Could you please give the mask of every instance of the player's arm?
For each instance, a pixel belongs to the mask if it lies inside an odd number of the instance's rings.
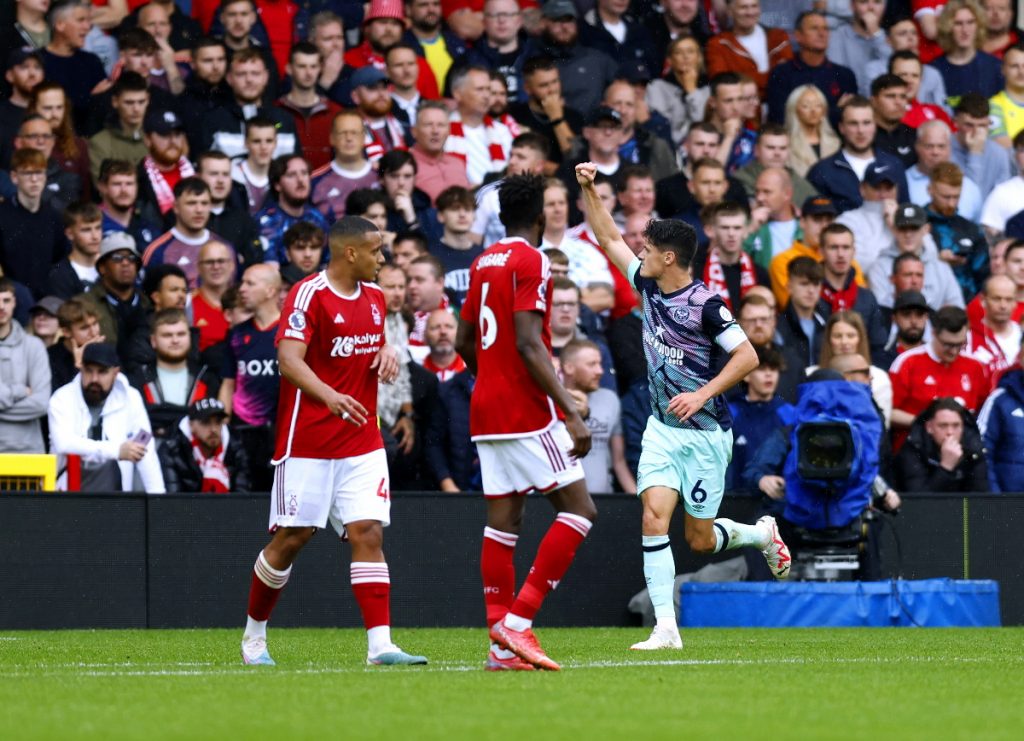
[[[576,175],[587,209],[588,221],[601,247],[615,265],[623,274],[628,276],[628,267],[635,258],[634,254],[625,242],[612,217],[602,203],[593,184],[597,171],[595,164],[587,162],[576,166]]]
[[[236,378],[223,378],[219,389],[218,398],[225,407],[225,412],[229,418],[233,411],[233,399],[236,383]]]
[[[720,372],[708,384],[693,392],[679,394],[670,401],[668,411],[683,421],[699,410],[712,398],[723,393],[734,386],[759,365],[756,352],[748,339],[744,339],[741,343],[730,350],[730,358]]]
[[[536,311],[517,311],[513,314],[516,332],[516,347],[531,376],[548,396],[553,399],[566,417],[566,425],[574,444],[571,454],[578,458],[585,456],[591,447],[591,434],[579,413],[575,402],[570,394],[559,382],[550,358],[550,354],[542,339],[543,315]]]
[[[360,402],[350,396],[340,393],[319,379],[306,362],[305,357],[308,347],[304,342],[282,338],[278,345],[278,361],[281,375],[304,393],[327,406],[332,413],[339,416],[357,426],[367,422],[367,411]]]
[[[470,322],[460,317],[457,330],[456,343],[456,351],[463,359],[474,378],[477,374],[476,341],[476,327],[474,322]]]

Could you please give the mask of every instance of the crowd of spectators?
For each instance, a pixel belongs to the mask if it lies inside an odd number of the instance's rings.
[[[478,490],[481,473],[467,427],[473,379],[453,345],[473,258],[504,235],[496,195],[504,176],[528,172],[546,177],[544,243],[553,278],[551,333],[556,367],[592,429],[595,447],[584,462],[593,492],[633,491],[642,432],[650,407],[635,291],[598,249],[572,170],[582,160],[597,163],[597,190],[636,253],[649,218],[678,218],[694,226],[700,243],[693,274],[722,296],[759,352],[760,366],[728,397],[735,421],[730,491],[781,499],[785,481],[754,466],[758,445],[784,426],[803,380],[821,367],[868,385],[886,431],[885,478],[900,492],[1024,491],[1024,377],[1020,321],[1024,316],[1024,55],[1007,0],[401,0],[15,0],[0,7],[4,93],[0,110],[0,453],[56,453],[64,489],[226,492],[269,489],[279,379],[274,339],[286,291],[326,263],[326,233],[344,214],[362,215],[380,226],[388,259],[377,280],[387,296],[386,338],[405,358],[397,383],[380,387],[379,415],[396,489]]]

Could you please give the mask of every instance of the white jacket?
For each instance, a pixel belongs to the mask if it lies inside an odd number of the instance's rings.
[[[98,441],[89,439],[88,433],[92,420],[82,392],[81,374],[52,394],[48,413],[52,453],[58,454],[58,489],[66,490],[67,455],[79,455],[84,462],[95,463],[118,460],[122,443],[141,428],[151,433],[150,422],[140,393],[130,386],[124,375],[119,373],[101,411],[104,440]],[[156,494],[166,493],[163,478],[153,439],[149,440],[144,457],[136,464],[129,461],[118,461],[122,479],[122,490],[127,493],[133,490],[134,473],[137,467],[145,493]]]

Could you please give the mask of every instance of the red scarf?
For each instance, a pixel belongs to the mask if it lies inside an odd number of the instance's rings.
[[[465,162],[467,158],[467,149],[463,124],[457,111],[452,113],[450,123],[450,133],[445,146],[445,151],[451,153]],[[500,143],[496,137],[496,123],[490,116],[484,116],[483,120],[488,146],[488,150],[492,164],[491,171],[498,171],[505,166],[506,155]]]
[[[182,179],[193,176],[195,171],[188,159],[183,157],[179,160],[176,173],[178,177],[173,184],[169,183],[168,179],[159,169],[151,156],[147,156],[143,161],[143,165],[155,194],[161,214],[166,214],[173,208],[175,199],[173,192],[173,186]]]
[[[423,368],[435,374],[440,382],[444,382],[450,379],[460,372],[466,369],[466,365],[462,357],[456,354],[454,361],[447,366],[442,368],[435,364],[428,354],[423,362]]]
[[[223,444],[209,457],[205,457],[197,440],[192,438],[192,450],[194,458],[202,473],[201,493],[216,493],[220,494],[229,492],[231,483],[230,474],[224,462],[225,448]]]
[[[857,284],[855,280],[849,279],[846,287],[838,290],[834,289],[826,280],[822,282],[821,298],[830,304],[832,313],[843,310],[854,311],[854,304],[857,296],[858,288]]]
[[[384,119],[387,132],[390,142],[386,141],[379,135],[378,130],[373,128],[368,121],[364,123],[365,134],[364,149],[368,162],[375,163],[387,152],[394,150],[407,150],[401,125],[393,115],[387,114]]]
[[[711,292],[719,295],[730,309],[735,311],[725,278],[723,269],[717,249],[710,249],[704,270],[703,281]],[[744,297],[751,287],[756,286],[756,274],[753,259],[745,252],[740,252],[740,300]]]

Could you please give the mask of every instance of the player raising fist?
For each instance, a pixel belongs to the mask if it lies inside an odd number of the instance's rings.
[[[390,578],[382,550],[383,528],[390,523],[389,472],[376,415],[378,380],[390,384],[398,374],[398,354],[384,342],[384,320],[387,310],[382,290],[372,282],[384,261],[381,232],[371,221],[350,215],[336,222],[329,234],[330,260],[326,268],[294,285],[284,303],[277,339],[281,378],[270,527],[274,536],[255,562],[248,607],[248,620],[242,640],[242,656],[245,664],[274,664],[266,648],[266,623],[290,575],[292,562],[317,529],[330,522],[343,539],[347,537],[352,547],[351,582],[368,634],[367,664],[427,664],[427,658],[407,654],[391,642],[389,606]]]
[[[697,245],[694,229],[678,219],[650,220],[644,231],[644,245],[638,257],[627,246],[593,186],[597,168],[592,162],[576,165],[576,177],[582,189],[591,226],[603,250],[634,286],[642,299],[644,347],[647,358],[651,412],[643,438],[638,474],[638,491],[643,505],[642,534],[644,573],[658,622],[649,638],[631,647],[639,650],[682,647],[675,619],[673,589],[675,566],[668,535],[671,517],[681,497],[685,506],[685,538],[693,552],[710,553],[746,546],[761,548],[776,579],[787,578],[791,559],[773,517],[763,517],[753,526],[716,517],[723,495],[725,473],[732,454],[731,416],[722,394],[758,366],[756,353],[721,298],[692,276],[692,264]],[[716,375],[724,353],[729,359]]]
[[[508,176],[499,189],[500,218],[508,235],[476,258],[470,269],[470,287],[462,308],[456,347],[476,377],[470,408],[471,437],[477,444],[487,508],[481,559],[485,603],[492,647],[485,667],[490,670],[560,669],[542,650],[530,626],[547,593],[559,584],[597,515],[578,458],[587,454],[591,444],[590,433],[567,390],[559,382],[551,362],[550,321],[551,274],[547,257],[537,249],[543,230],[543,179],[534,175]],[[546,495],[558,514],[542,542],[525,583],[516,596],[513,557],[528,492],[535,489]]]

